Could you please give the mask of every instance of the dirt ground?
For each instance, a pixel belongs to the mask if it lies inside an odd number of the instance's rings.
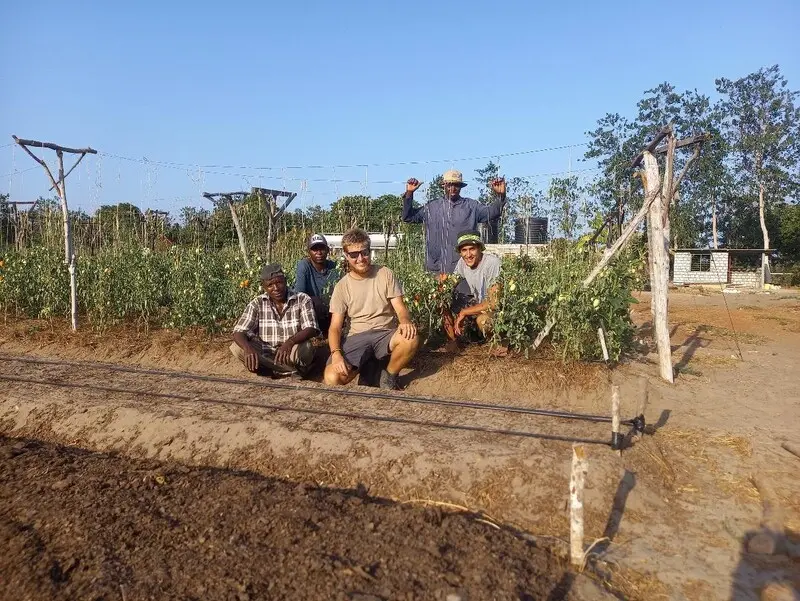
[[[187,467],[150,460],[135,460],[44,443],[0,437],[0,473],[2,477],[0,531],[5,551],[0,557],[0,595],[4,599],[234,599],[332,599],[370,601],[389,599],[588,599],[608,595],[583,576],[579,581],[554,555],[513,533],[469,516],[444,510],[395,503],[369,497],[365,491],[339,491],[229,470]]]
[[[679,290],[671,294],[670,307],[676,384],[661,383],[649,335],[649,297],[641,293],[632,313],[640,328],[640,355],[612,369],[600,364],[563,364],[547,359],[490,358],[481,347],[455,357],[440,352],[423,354],[404,379],[408,389],[396,398],[368,398],[331,394],[312,381],[290,390],[267,387],[272,381],[247,374],[227,353],[228,340],[162,331],[147,334],[123,328],[100,336],[87,330],[71,335],[62,323],[7,322],[0,336],[0,433],[141,458],[249,471],[319,487],[357,488],[413,506],[460,506],[553,543],[555,556],[563,553],[568,531],[566,507],[572,440],[582,440],[589,457],[586,502],[590,573],[624,599],[757,600],[761,589],[773,580],[800,583],[800,563],[785,556],[761,557],[742,552],[747,537],[761,526],[761,500],[749,477],[755,472],[774,486],[791,541],[800,528],[800,460],[781,449],[781,442],[800,444],[800,297],[791,293],[721,295],[719,291]],[[639,402],[647,396],[647,421],[655,431],[618,455],[608,447],[609,425],[469,407],[408,403],[408,394],[487,403],[608,414],[611,382],[621,385],[624,417],[632,417]],[[533,583],[547,569],[532,569],[531,580],[521,581],[515,571],[506,572],[510,581]],[[525,598],[498,591],[495,597],[467,589],[468,598]],[[175,371],[155,374],[130,371],[130,367]],[[532,598],[539,598],[553,580],[544,580]],[[218,380],[179,377],[188,374],[219,376]],[[564,567],[547,572],[559,583]]]

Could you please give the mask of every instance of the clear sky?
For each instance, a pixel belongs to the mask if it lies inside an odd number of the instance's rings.
[[[632,114],[643,91],[667,80],[679,88],[713,93],[715,77],[737,78],[777,62],[793,89],[800,89],[800,2],[796,0],[528,2],[354,2],[69,2],[8,0],[0,3],[0,191],[22,201],[46,194],[49,185],[41,169],[11,143],[11,134],[73,146],[90,145],[103,154],[89,158],[67,179],[70,205],[87,210],[119,201],[175,211],[185,205],[203,206],[200,192],[246,189],[253,185],[299,191],[298,206],[330,203],[338,194],[402,192],[402,181],[412,176],[425,180],[449,167],[460,168],[469,180],[486,159],[414,165],[373,166],[377,164],[493,156],[587,142],[585,134],[606,111]],[[500,157],[501,169],[509,178],[573,170],[588,179],[593,165],[579,162],[584,147]],[[325,168],[280,169],[319,164]],[[176,169],[156,162],[185,163]],[[330,167],[365,163],[371,167]],[[477,196],[474,183],[464,191]]]

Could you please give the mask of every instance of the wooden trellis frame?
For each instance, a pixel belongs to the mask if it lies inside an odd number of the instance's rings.
[[[77,258],[74,251],[70,218],[67,201],[65,179],[78,165],[87,154],[94,154],[98,152],[90,147],[79,149],[71,148],[47,142],[42,142],[34,140],[21,139],[13,134],[12,139],[22,147],[24,151],[43,167],[52,185],[51,190],[55,189],[60,199],[63,217],[64,229],[65,262],[67,265],[70,276],[71,323],[73,331],[77,330],[78,319],[77,298]],[[56,180],[46,162],[34,154],[29,147],[49,149],[56,152],[58,163],[58,179]],[[81,155],[65,174],[63,159],[64,153]]]

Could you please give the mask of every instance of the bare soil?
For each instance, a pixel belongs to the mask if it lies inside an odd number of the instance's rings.
[[[439,352],[422,354],[405,378],[406,392],[393,399],[332,394],[311,381],[288,391],[268,387],[271,381],[248,374],[227,354],[227,339],[162,331],[144,333],[122,328],[100,335],[87,330],[72,335],[61,322],[7,322],[0,335],[0,432],[145,459],[250,471],[312,486],[352,490],[362,485],[372,494],[411,506],[464,507],[492,523],[508,525],[552,543],[554,556],[563,556],[568,530],[566,507],[572,442],[582,441],[590,458],[586,495],[587,545],[594,542],[589,559],[592,575],[625,599],[755,600],[770,581],[800,585],[800,566],[786,556],[760,557],[743,552],[747,537],[761,526],[761,500],[749,477],[757,472],[773,484],[784,512],[787,535],[800,532],[800,460],[781,449],[780,442],[800,443],[800,298],[795,293],[722,295],[719,291],[675,291],[669,299],[676,384],[660,382],[649,336],[649,297],[642,293],[632,312],[640,328],[640,355],[612,369],[600,364],[563,364],[551,359],[493,358],[485,348],[473,348],[458,357]],[[604,445],[610,438],[608,425],[462,407],[408,403],[409,395],[608,414],[611,381],[622,386],[623,417],[631,417],[645,395],[651,434],[619,455]],[[114,366],[174,370],[158,375],[120,371]],[[185,379],[185,374],[233,377],[237,382]],[[69,363],[28,363],[18,359],[55,360]],[[479,594],[468,598],[519,598]],[[552,572],[557,584],[563,572]],[[43,472],[45,484],[55,480]],[[523,582],[510,571],[509,580]]]
[[[605,593],[588,581],[578,581],[561,560],[512,532],[442,508],[405,505],[369,496],[365,490],[333,490],[230,470],[194,468],[151,460],[138,460],[38,442],[0,437],[0,508],[0,536],[5,551],[0,557],[0,596],[4,599],[211,599],[243,601],[249,599],[332,599],[370,601],[389,599],[585,599],[578,589],[605,597]]]

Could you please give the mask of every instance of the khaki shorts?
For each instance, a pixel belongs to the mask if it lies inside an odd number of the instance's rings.
[[[274,352],[266,352],[259,354],[259,366],[267,368],[278,373],[285,373],[289,374],[294,372],[307,373],[310,369],[313,362],[315,351],[311,340],[298,344],[294,345],[290,354],[290,365],[283,365],[275,363],[274,358]],[[245,353],[243,349],[234,341],[230,347],[231,353],[238,359],[244,363]],[[260,344],[259,340],[254,343]]]

